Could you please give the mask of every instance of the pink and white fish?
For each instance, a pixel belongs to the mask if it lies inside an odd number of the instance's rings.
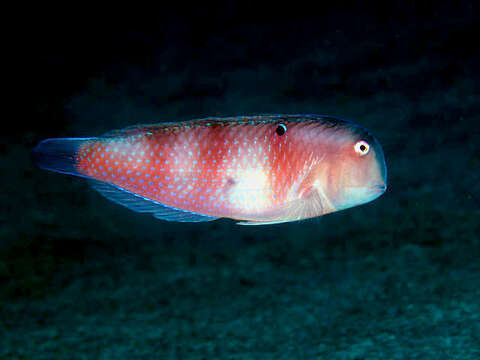
[[[347,121],[327,116],[309,115],[261,115],[221,118],[216,117],[189,121],[136,126],[110,132],[100,137],[47,139],[39,143],[34,151],[34,158],[40,168],[87,178],[95,189],[109,199],[138,212],[147,212],[162,220],[189,222],[208,221],[223,217],[241,220],[240,224],[269,224],[293,221],[315,217],[372,201],[385,192],[387,171],[381,145],[366,129]]]

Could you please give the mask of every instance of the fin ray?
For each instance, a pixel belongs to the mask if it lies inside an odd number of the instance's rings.
[[[238,222],[235,224],[240,225],[248,226],[265,225],[271,225],[289,222],[303,220],[301,219],[296,220],[288,219],[287,220],[269,221],[246,221]]]
[[[94,137],[88,138],[52,138],[41,141],[34,149],[32,153],[32,160],[39,168],[65,174],[83,177],[88,177],[78,172],[75,165],[75,156],[82,145],[86,142],[98,139]]]
[[[90,185],[103,196],[116,203],[136,212],[145,213],[151,213],[156,218],[168,221],[189,222],[201,222],[215,220],[216,217],[207,216],[179,209],[162,204],[153,200],[148,199],[121,188],[115,185],[95,180],[90,180]]]

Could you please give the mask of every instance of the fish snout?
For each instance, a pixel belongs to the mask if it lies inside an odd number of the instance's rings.
[[[387,187],[386,183],[381,183],[383,184],[379,184],[372,187],[372,192],[380,194],[382,194],[386,191]]]

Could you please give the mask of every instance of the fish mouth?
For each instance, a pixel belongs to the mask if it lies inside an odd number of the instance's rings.
[[[382,194],[386,191],[387,187],[387,185],[385,184],[377,184],[379,185],[374,185],[371,189],[372,192],[378,194]]]

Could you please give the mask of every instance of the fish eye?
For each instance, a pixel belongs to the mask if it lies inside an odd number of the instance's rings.
[[[286,125],[282,123],[277,126],[276,131],[277,135],[281,136],[286,133],[287,129]]]
[[[362,140],[361,140],[357,142],[354,147],[356,153],[362,156],[368,154],[370,147],[370,146],[366,141]]]

